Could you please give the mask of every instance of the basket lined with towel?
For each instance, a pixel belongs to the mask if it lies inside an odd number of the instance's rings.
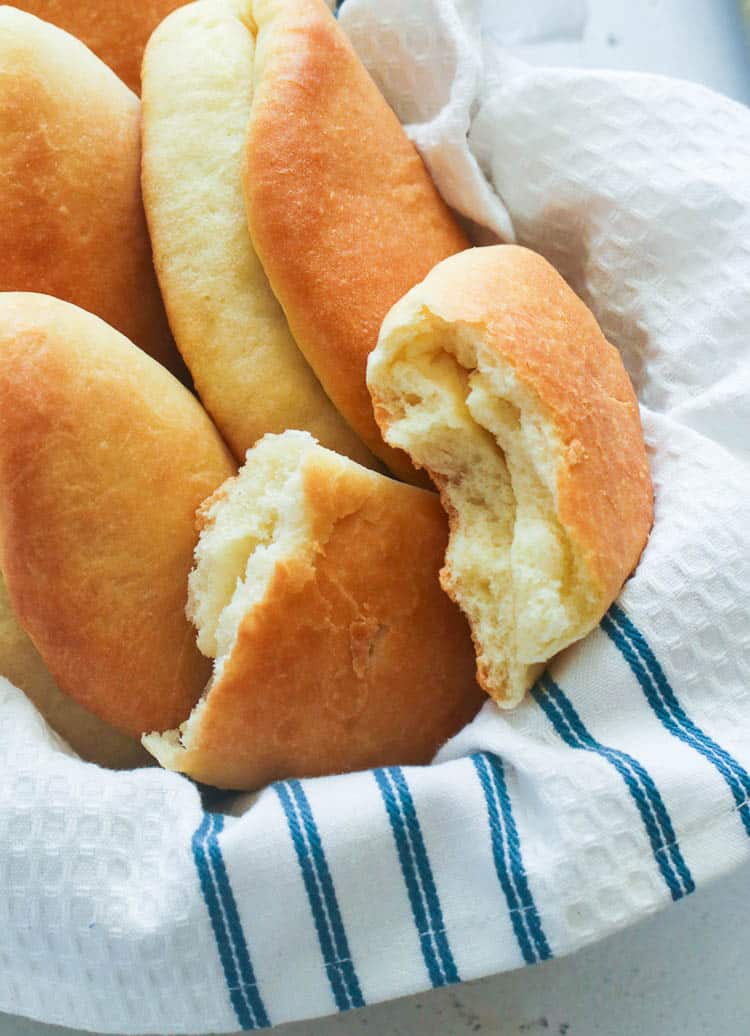
[[[639,568],[595,632],[557,658],[522,706],[504,713],[488,702],[476,720],[443,749],[433,765],[274,784],[258,794],[220,798],[209,807],[191,782],[161,770],[114,774],[80,761],[53,735],[21,692],[0,681],[0,752],[6,769],[0,792],[0,1009],[50,1022],[109,1032],[230,1032],[334,1012],[563,955],[669,905],[750,856],[750,339],[750,112],[699,86],[655,76],[529,67],[504,59],[472,3],[418,0],[406,11],[394,0],[347,0],[340,21],[416,143],[446,200],[478,228],[478,239],[514,239],[544,254],[591,307],[607,337],[620,349],[640,399],[656,494],[655,526]]]

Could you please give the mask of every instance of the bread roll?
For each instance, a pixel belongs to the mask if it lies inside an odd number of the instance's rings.
[[[297,343],[341,414],[365,443],[394,473],[410,481],[416,474],[404,455],[384,445],[374,420],[365,382],[366,357],[375,346],[380,325],[390,307],[440,260],[467,247],[467,241],[435,189],[418,154],[322,0],[245,0],[243,20],[256,36],[254,84],[244,178],[249,228],[254,246]]]
[[[308,429],[327,446],[369,465],[377,463],[332,405],[297,346],[253,249],[247,225],[241,176],[243,152],[252,102],[254,38],[230,6],[221,0],[202,0],[174,12],[155,32],[147,48],[143,68],[143,180],[145,204],[153,242],[156,267],[175,338],[203,402],[239,461],[264,433],[291,428]]]
[[[167,14],[183,4],[186,0],[15,0],[14,6],[53,24],[78,38],[118,75],[128,87],[136,93],[140,92],[140,76],[142,55],[150,34]]]
[[[439,488],[452,530],[441,581],[469,618],[477,651],[479,681],[502,706],[516,705],[549,657],[593,629],[637,564],[652,523],[653,494],[635,394],[617,351],[607,342],[590,312],[543,257],[513,245],[469,250],[440,264],[389,312],[368,365],[368,382],[378,422],[388,443],[407,451],[415,463],[426,468]]]
[[[0,293],[0,562],[14,611],[62,690],[111,725],[132,736],[180,721],[198,698],[209,668],[198,652],[183,609],[196,534],[194,517],[197,505],[235,470],[217,432],[195,398],[169,373],[102,321],[67,303],[41,295]]]
[[[474,680],[474,655],[465,619],[439,587],[438,573],[447,541],[447,525],[437,495],[390,480],[318,446],[307,433],[290,431],[280,436],[267,436],[250,452],[240,475],[220,488],[202,509],[202,529],[190,582],[188,611],[197,628],[199,649],[215,660],[212,680],[203,699],[180,729],[144,737],[144,744],[163,765],[224,788],[252,789],[279,778],[328,774],[384,764],[427,763],[439,746],[474,716],[484,696]]]
[[[174,372],[185,373],[170,334],[154,272],[140,189],[140,107],[137,97],[79,41],[57,28],[9,6],[0,9],[0,291],[35,291],[61,297],[101,317]]]
[[[113,769],[129,769],[139,766],[153,764],[153,760],[137,741],[114,730],[61,691],[30,640],[18,623],[12,609],[3,577],[0,572],[0,674],[24,692],[42,714],[48,723],[83,759]]]

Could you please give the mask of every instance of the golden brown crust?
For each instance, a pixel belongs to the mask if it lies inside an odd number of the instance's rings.
[[[128,87],[136,93],[140,93],[140,77],[142,56],[149,37],[158,24],[174,9],[184,4],[187,0],[16,0],[13,6],[47,21],[78,38],[118,75]]]
[[[210,668],[195,649],[193,632],[183,613],[195,539],[194,515],[199,503],[235,470],[215,428],[195,399],[165,370],[97,318],[59,300],[28,294],[0,294],[0,560],[14,611],[63,691],[101,718],[129,735],[180,721],[198,698]]]
[[[333,406],[295,342],[250,241],[241,178],[242,157],[252,102],[253,35],[225,0],[201,0],[173,13],[151,37],[143,63],[143,192],[159,280],[173,332],[202,401],[239,461],[264,433],[308,428],[321,443],[368,466],[380,466]]]
[[[114,730],[59,689],[31,641],[19,625],[12,610],[3,578],[0,571],[0,674],[25,693],[44,717],[48,724],[85,760],[113,769],[126,769],[153,764],[153,760],[138,742]]]
[[[10,7],[1,7],[0,16],[0,291],[36,291],[65,299],[101,317],[182,378],[185,370],[171,337],[154,272],[140,189],[140,107],[137,97],[81,43],[63,31]]]
[[[249,226],[255,247],[296,340],[333,402],[367,446],[400,476],[413,481],[416,473],[403,453],[384,446],[374,420],[365,382],[366,358],[376,343],[380,325],[389,308],[440,260],[467,247],[467,241],[438,194],[418,154],[322,0],[257,0],[251,5],[257,32],[255,93],[246,154],[245,186]]]
[[[439,587],[438,575],[448,537],[445,517],[436,496],[377,475],[321,449],[308,460],[303,476],[312,539],[320,546],[313,562],[294,555],[277,564],[262,601],[244,617],[235,647],[218,682],[210,689],[190,751],[178,754],[179,768],[200,780],[224,787],[254,789],[278,778],[339,773],[378,765],[427,763],[441,744],[473,718],[485,697],[474,681],[474,655],[466,621]]]
[[[611,602],[638,561],[653,521],[653,493],[637,399],[618,352],[604,337],[593,315],[550,264],[538,254],[516,245],[471,249],[436,268],[412,295],[412,305],[419,305],[446,323],[473,326],[482,333],[484,343],[513,368],[520,382],[529,387],[544,407],[566,452],[557,473],[558,518],[586,562],[597,598]],[[384,430],[389,419],[373,388],[376,414]]]

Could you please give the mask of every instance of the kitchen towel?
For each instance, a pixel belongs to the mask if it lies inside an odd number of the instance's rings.
[[[340,21],[419,148],[445,197],[467,218],[479,240],[514,239],[547,255],[589,305],[621,354],[638,391],[656,491],[655,527],[639,568],[595,632],[557,658],[521,708],[504,713],[491,704],[426,767],[385,769],[331,778],[280,783],[255,794],[208,800],[187,779],[154,769],[115,775],[81,762],[53,735],[21,692],[0,680],[0,1009],[53,1023],[117,1033],[219,1033],[312,1017],[558,957],[666,907],[750,857],[750,111],[702,87],[655,76],[529,67],[507,58],[498,43],[495,4],[457,0],[346,0]]]

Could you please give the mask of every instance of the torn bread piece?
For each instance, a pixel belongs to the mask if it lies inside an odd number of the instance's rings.
[[[652,524],[653,494],[635,393],[617,351],[606,341],[590,311],[543,257],[516,245],[472,249],[443,262],[389,311],[368,364],[368,383],[378,423],[388,444],[407,451],[415,463],[427,470],[439,488],[452,531],[441,578],[445,590],[463,608],[473,632],[480,683],[501,706],[517,705],[551,656],[593,630],[638,562]]]
[[[474,679],[474,652],[465,618],[439,587],[439,573],[448,537],[446,519],[436,495],[383,477],[319,446],[307,432],[291,431],[264,437],[247,455],[245,467],[205,502],[200,513],[201,533],[189,582],[188,614],[197,628],[199,649],[214,660],[213,675],[201,700],[178,730],[148,734],[142,742],[162,765],[218,787],[251,790],[279,778],[329,774],[394,763],[426,764],[441,744],[474,716],[484,696]]]

